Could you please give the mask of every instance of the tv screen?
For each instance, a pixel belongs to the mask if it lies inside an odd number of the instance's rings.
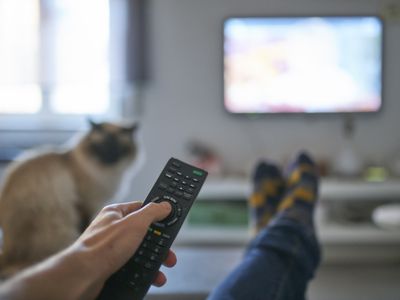
[[[382,106],[382,62],[383,24],[380,18],[375,16],[316,16],[310,17],[237,17],[226,19],[223,26],[224,40],[224,105],[229,112],[236,113],[336,113],[359,112],[377,112]]]

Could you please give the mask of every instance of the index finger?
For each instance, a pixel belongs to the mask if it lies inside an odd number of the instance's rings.
[[[143,202],[139,201],[133,201],[131,202],[119,203],[115,203],[104,207],[103,211],[110,211],[114,212],[119,213],[121,217],[124,217],[135,211],[139,210],[142,206]]]

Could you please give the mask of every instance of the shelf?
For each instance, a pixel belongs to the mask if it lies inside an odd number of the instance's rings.
[[[400,233],[395,230],[384,230],[372,225],[355,225],[351,226],[347,225],[331,224],[316,224],[317,233],[322,244],[327,245],[369,245],[373,244],[386,245],[396,245],[400,247]],[[218,228],[206,227],[202,228],[185,226],[178,237],[176,243],[180,245],[232,245],[243,246],[247,244],[251,238],[250,229],[241,227],[235,228]]]
[[[324,178],[322,178],[320,186],[320,199],[323,201],[360,200],[382,200],[380,199],[400,201],[400,178],[393,178],[380,182],[368,182],[361,179]],[[220,199],[241,200],[247,199],[251,193],[252,187],[250,181],[242,178],[211,178],[206,181],[198,198],[200,200],[216,200]]]

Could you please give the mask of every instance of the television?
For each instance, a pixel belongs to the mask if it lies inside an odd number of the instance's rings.
[[[223,82],[224,106],[228,112],[237,114],[322,113],[339,113],[378,112],[382,106],[383,22],[378,16],[313,16],[275,17],[233,17],[225,19],[223,23]]]

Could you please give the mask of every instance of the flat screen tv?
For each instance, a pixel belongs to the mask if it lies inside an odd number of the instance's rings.
[[[307,17],[234,17],[226,19],[223,24],[224,48],[223,46],[224,106],[231,113],[253,114],[276,113],[335,113],[374,112],[379,111],[382,105],[383,21],[378,16],[311,16]]]

